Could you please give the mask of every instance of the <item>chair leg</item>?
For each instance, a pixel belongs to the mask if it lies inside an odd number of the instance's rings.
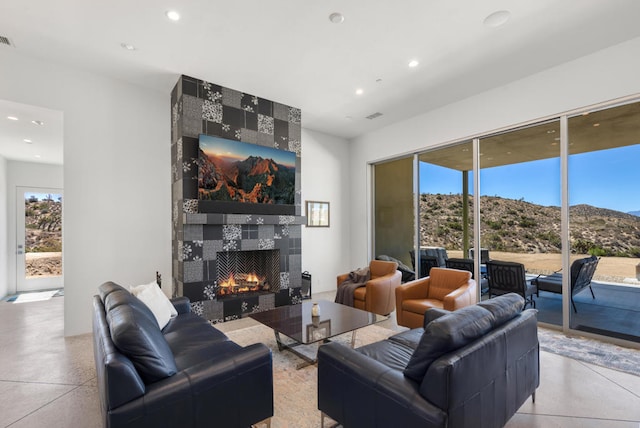
[[[571,302],[573,307],[574,313],[577,313],[577,309],[575,304],[573,300],[573,297],[571,297]]]
[[[535,403],[535,397],[536,395],[535,390],[532,394],[532,403],[536,404]]]
[[[589,286],[590,291],[592,295],[592,298],[595,299],[595,296],[593,290],[591,286],[591,283]]]

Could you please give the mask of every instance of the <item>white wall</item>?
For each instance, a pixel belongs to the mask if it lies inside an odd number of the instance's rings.
[[[382,160],[399,154],[410,153],[429,147],[547,116],[622,97],[640,93],[640,37],[536,74],[504,86],[483,93],[354,139],[350,146],[350,226],[351,260],[354,266],[364,265],[369,257],[371,224],[367,220],[367,199],[370,191],[368,162]]]
[[[349,165],[348,143],[344,139],[302,128],[302,193],[303,213],[306,207],[305,200],[330,201],[330,228],[302,226],[302,270],[312,273],[312,293],[336,290],[336,275],[354,270],[350,263],[349,233],[349,199],[348,195]]]
[[[110,280],[123,284],[140,284],[153,280],[156,269],[164,276],[164,291],[169,295],[171,269],[170,93],[160,93],[94,74],[22,56],[12,50],[0,50],[0,98],[62,111],[64,115],[64,189],[63,222],[65,289],[65,335],[72,335],[89,332],[91,328],[91,299],[102,282]]]
[[[12,294],[16,292],[16,249],[17,217],[16,219],[17,208],[16,204],[17,198],[16,189],[18,186],[33,187],[56,188],[63,189],[63,167],[60,165],[48,165],[48,164],[13,161],[9,160],[7,163],[7,196],[6,200],[7,214],[7,254],[5,258],[8,264],[7,269],[7,294]],[[63,211],[64,209],[64,198],[63,200]]]
[[[7,162],[5,158],[0,155],[0,274],[0,297],[3,297],[8,294],[8,283],[9,277],[7,260],[9,248],[7,214],[7,195],[8,191],[7,186]]]

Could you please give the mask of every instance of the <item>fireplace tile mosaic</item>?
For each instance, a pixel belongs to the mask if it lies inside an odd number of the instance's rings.
[[[171,95],[172,147],[171,145],[173,294],[188,296],[191,300],[194,311],[214,323],[237,318],[252,311],[271,309],[276,306],[300,302],[301,270],[300,241],[302,225],[305,221],[301,214],[301,113],[300,109],[187,76],[181,76]],[[280,149],[296,153],[296,174],[295,215],[242,214],[198,213],[197,160],[199,150],[198,137],[201,133]],[[215,288],[218,253],[225,251],[249,251],[279,249],[280,289],[277,293],[250,297],[227,297],[220,302],[212,292]]]

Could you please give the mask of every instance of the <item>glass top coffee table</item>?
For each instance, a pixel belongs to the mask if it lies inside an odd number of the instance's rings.
[[[297,351],[294,347],[321,342],[327,342],[331,338],[345,333],[352,332],[351,347],[355,346],[356,330],[389,318],[380,315],[329,301],[320,300],[315,302],[305,300],[302,304],[287,306],[283,306],[267,311],[250,314],[249,317],[273,329],[279,350],[289,350],[306,362],[297,367],[299,368],[316,363],[318,359],[312,358]],[[313,303],[318,303],[320,315],[316,317],[312,316],[312,309]],[[281,339],[280,333],[292,339],[294,343],[284,343]]]

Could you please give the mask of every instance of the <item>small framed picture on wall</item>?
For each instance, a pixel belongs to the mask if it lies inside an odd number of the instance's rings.
[[[313,201],[306,201],[306,205],[307,227],[329,227],[330,223],[330,215],[329,202]]]

